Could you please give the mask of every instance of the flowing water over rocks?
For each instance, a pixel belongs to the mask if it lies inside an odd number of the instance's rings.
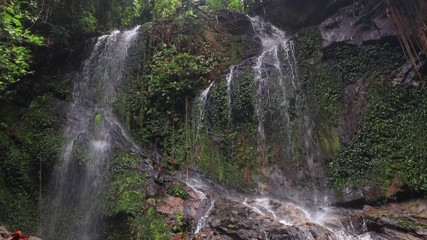
[[[129,50],[138,37],[139,26],[131,30],[123,32],[115,31],[110,34],[98,37],[90,55],[84,62],[82,69],[74,84],[73,95],[73,101],[68,111],[68,119],[66,129],[66,141],[61,160],[55,168],[53,178],[50,197],[45,212],[46,219],[41,231],[46,239],[74,239],[91,240],[99,238],[98,233],[102,226],[99,213],[102,195],[108,178],[108,167],[114,151],[118,149],[127,149],[135,153],[139,153],[140,149],[130,138],[114,115],[112,107],[121,84],[124,79],[129,59]]]
[[[262,52],[256,60],[253,70],[255,75],[254,82],[256,89],[256,114],[258,122],[258,155],[263,167],[261,171],[269,180],[271,192],[279,192],[282,196],[297,200],[312,201],[320,203],[324,203],[328,201],[326,190],[326,173],[324,161],[320,148],[320,144],[315,131],[315,126],[311,112],[307,105],[307,99],[304,88],[298,76],[298,69],[295,54],[294,44],[286,33],[274,26],[256,17],[251,19],[254,31],[262,43]]]
[[[253,62],[254,83],[256,91],[255,97],[258,139],[258,154],[261,165],[261,173],[269,179],[267,191],[260,195],[244,193],[217,185],[196,174],[180,180],[193,190],[194,199],[198,199],[197,214],[193,214],[197,222],[194,232],[193,239],[372,239],[372,234],[368,233],[364,217],[361,211],[337,208],[328,206],[329,202],[324,165],[319,143],[310,111],[306,106],[307,102],[303,87],[299,79],[293,43],[285,33],[276,27],[257,18],[251,18],[253,29],[262,44],[262,52]],[[226,89],[227,102],[229,110],[229,127],[232,128],[234,102],[238,96],[233,94],[234,77],[240,74],[241,65],[231,66],[226,77],[227,82]],[[201,95],[200,115],[203,116],[212,86],[211,84]],[[280,162],[272,162],[271,155]]]
[[[180,180],[195,192],[191,195],[199,201],[197,219],[197,226],[194,231],[193,239],[302,239],[312,239],[355,240],[384,239],[367,230],[366,223],[361,211],[344,209],[333,207],[305,207],[291,200],[279,199],[269,196],[258,196],[223,187],[209,181],[195,173],[189,178],[184,177]]]

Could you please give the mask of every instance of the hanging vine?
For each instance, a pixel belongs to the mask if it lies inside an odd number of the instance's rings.
[[[420,61],[420,53],[427,56],[427,0],[388,0],[386,9],[388,15],[392,20],[395,26],[398,38],[406,57],[411,63],[420,76],[418,64]]]

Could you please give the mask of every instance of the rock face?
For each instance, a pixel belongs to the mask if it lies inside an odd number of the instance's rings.
[[[341,123],[338,128],[338,132],[340,136],[341,143],[348,144],[354,136],[356,132],[358,123],[362,117],[364,112],[367,97],[367,93],[369,84],[372,80],[371,75],[366,75],[353,84],[348,86],[344,89],[341,100],[342,109],[341,118]]]
[[[332,12],[334,12],[341,7],[351,4],[352,0],[268,0],[263,2],[262,6],[255,10],[255,15],[264,16],[266,20],[284,29],[294,29],[306,25],[315,24],[322,20],[326,16]]]
[[[423,199],[419,199],[417,200],[413,200],[406,202],[389,204],[380,208],[376,208],[368,206],[364,206],[364,213],[366,216],[368,228],[384,234],[389,239],[406,239],[410,240],[415,239],[427,239],[427,200]]]
[[[392,75],[392,81],[394,85],[401,85],[409,87],[418,87],[421,83],[418,74],[426,65],[426,60],[422,60],[416,65],[416,69],[414,69],[413,65],[408,62],[395,71]]]
[[[319,27],[321,31],[323,41],[322,46],[327,47],[337,43],[342,43],[360,45],[367,42],[380,40],[388,37],[392,37],[396,35],[396,31],[391,21],[388,17],[385,10],[381,8],[378,13],[367,21],[354,17],[352,8],[351,6],[341,10],[321,23]]]
[[[259,48],[260,50],[259,42],[256,38],[250,20],[246,15],[233,13],[233,12],[222,10],[223,11],[218,11],[216,15],[217,21],[222,28],[227,32],[236,37],[239,45],[244,46],[244,50],[241,54],[240,59],[249,59],[259,54]]]

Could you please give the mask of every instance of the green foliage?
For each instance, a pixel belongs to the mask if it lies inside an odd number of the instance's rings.
[[[176,10],[180,5],[181,7],[181,0],[166,0],[164,1],[155,1],[154,5],[154,9],[152,9],[152,11],[155,19],[156,18],[162,18],[170,15],[176,12]]]
[[[162,103],[169,106],[176,101],[183,101],[183,96],[188,95],[192,95],[197,86],[204,80],[204,77],[212,67],[214,63],[202,56],[191,55],[185,52],[178,52],[175,46],[174,45],[164,48],[154,54],[150,68],[150,72],[145,76],[148,81],[148,91],[152,98],[163,99]]]
[[[335,128],[333,128],[325,129],[321,127],[327,127],[327,125],[321,125],[319,131],[318,131],[320,143],[322,148],[329,158],[335,158],[338,153],[339,153],[341,149],[341,145],[340,141],[339,136]]]
[[[95,31],[97,27],[97,19],[92,14],[90,11],[83,11],[79,17],[78,21],[78,25],[82,32],[85,33],[90,33]]]
[[[178,197],[182,199],[186,200],[190,198],[190,196],[187,192],[182,186],[178,184],[175,184],[173,185],[167,189],[166,193],[172,196]]]
[[[139,173],[128,173],[130,174],[116,176],[113,183],[112,183],[110,191],[112,191],[115,196],[114,201],[115,201],[115,205],[111,212],[115,213],[123,212],[126,213],[131,213],[139,211],[144,198],[144,194],[141,190],[144,179]]]
[[[189,109],[189,103],[194,95],[196,89],[202,85],[206,80],[207,74],[216,63],[209,58],[207,59],[202,55],[192,55],[186,52],[181,52],[173,45],[168,47],[163,47],[154,53],[143,77],[134,79],[134,84],[131,85],[125,100],[126,109],[125,113],[129,119],[129,125],[134,129],[136,138],[140,142],[147,144],[154,142],[159,144],[166,149],[163,156],[173,162],[184,160],[189,146],[186,142],[186,133],[183,128],[186,112],[186,105]]]
[[[233,94],[236,96],[233,98],[232,111],[232,120],[234,124],[244,124],[253,121],[253,117],[255,113],[255,87],[253,83],[253,79],[254,77],[253,73],[248,71],[243,73],[236,77],[234,84],[234,89]]]
[[[330,167],[334,186],[338,187],[351,186],[356,187],[374,182],[379,183],[385,188],[389,186],[393,177],[397,177],[416,190],[427,191],[427,166],[426,161],[427,157],[423,143],[427,140],[425,135],[419,133],[425,131],[427,127],[425,122],[419,120],[427,118],[427,94],[425,90],[420,88],[408,88],[377,83],[371,90],[365,118],[360,129],[351,143],[345,147],[336,160],[331,162]]]
[[[321,39],[320,31],[319,31],[318,27],[314,26],[313,27],[309,27],[303,28],[299,31],[298,32],[295,37],[295,42],[297,43],[295,47],[295,51],[298,58],[298,59],[306,61],[309,60],[315,60],[313,59],[319,60],[319,56]]]
[[[342,80],[342,86],[346,86],[355,82],[365,74],[369,72],[381,75],[386,74],[395,69],[403,64],[405,60],[399,45],[393,45],[389,43],[384,44],[377,44],[357,46],[349,45],[341,45],[326,51],[324,57],[330,65],[332,67],[334,67],[336,71],[340,73]]]
[[[176,217],[176,224],[172,227],[172,231],[176,233],[183,232],[184,230],[183,214],[180,212],[179,212]]]
[[[359,187],[378,182],[382,187],[387,188],[395,176],[412,188],[418,190],[426,191],[426,158],[425,153],[422,149],[422,142],[425,142],[424,135],[416,134],[426,128],[425,123],[419,119],[425,119],[425,107],[426,95],[425,90],[418,88],[407,88],[379,82],[388,74],[404,62],[404,58],[398,46],[387,43],[357,46],[344,44],[328,48],[322,55],[319,49],[321,40],[318,33],[318,29],[308,28],[299,32],[296,41],[297,56],[300,64],[300,72],[309,91],[313,96],[313,109],[317,109],[318,123],[318,132],[322,148],[330,159],[329,167],[332,185],[337,188],[352,187]],[[368,71],[375,76],[374,86],[370,88],[369,92],[365,115],[360,123],[355,138],[346,146],[341,146],[335,127],[340,123],[341,105],[341,95],[344,88],[364,76]]]
[[[113,226],[111,226],[106,235],[106,239],[117,239],[117,236],[128,238],[137,239],[157,240],[170,239],[171,233],[170,227],[165,220],[163,215],[157,213],[154,207],[155,203],[154,199],[147,199],[144,190],[144,183],[149,174],[140,171],[141,161],[139,156],[134,155],[127,153],[118,153],[113,161],[109,171],[112,179],[105,197],[104,206],[104,215],[108,221],[113,222]],[[124,223],[118,227],[117,222]]]
[[[0,41],[0,91],[5,89],[8,85],[17,81],[23,76],[29,74],[30,62],[31,53],[29,49],[30,45],[43,45],[43,38],[33,33],[26,27],[26,23],[29,23],[34,20],[30,12],[25,9],[34,2],[32,1],[12,1],[8,0],[1,3],[0,8],[0,33],[1,36]]]
[[[139,234],[137,234],[136,239],[147,240],[172,240],[171,233],[171,228],[170,228],[162,215],[156,212],[154,208],[149,208],[145,214],[138,219],[135,219],[134,223],[139,229]]]
[[[255,8],[255,6],[259,5],[262,1],[258,0],[210,0],[206,0],[206,5],[203,9],[208,11],[211,10],[227,9],[236,12],[241,12],[239,13],[249,12]]]
[[[242,1],[238,0],[227,1],[223,0],[207,0],[206,2],[206,6],[205,8],[210,10],[227,9],[232,10],[238,12],[243,12],[243,5]]]
[[[233,99],[231,109],[232,116],[229,115],[228,97],[226,93],[226,86],[225,82],[212,88],[210,96],[204,114],[204,121],[199,122],[200,106],[195,105],[195,110],[193,114],[194,122],[193,124],[194,132],[192,143],[195,154],[194,159],[201,170],[204,171],[213,178],[224,184],[239,187],[249,187],[251,174],[256,172],[256,166],[258,166],[256,160],[256,127],[253,123],[254,105],[254,92],[252,74],[247,73],[243,73],[233,79]]]
[[[96,113],[94,119],[94,125],[97,126],[98,126],[102,123],[103,117],[102,113]]]
[[[123,153],[118,155],[114,160],[110,169],[110,173],[112,176],[112,181],[107,192],[107,215],[112,215],[121,213],[133,215],[138,213],[143,207],[145,196],[143,189],[143,184],[146,178],[145,174],[140,172],[138,168],[141,164],[138,156]]]
[[[12,122],[4,119],[4,115],[0,115],[0,122],[6,122],[6,128],[0,131],[0,169],[2,169],[2,174],[0,177],[0,204],[2,211],[0,211],[0,223],[9,225],[12,228],[21,228],[27,231],[34,231],[37,226],[38,203],[39,201],[37,193],[41,190],[38,185],[47,175],[43,169],[50,169],[59,158],[61,146],[63,141],[63,136],[58,124],[52,113],[50,106],[52,99],[46,96],[35,99],[30,105],[27,112],[24,116],[18,116],[19,113],[7,112],[8,115],[17,114],[12,118],[21,120]],[[42,179],[39,178],[41,173]]]

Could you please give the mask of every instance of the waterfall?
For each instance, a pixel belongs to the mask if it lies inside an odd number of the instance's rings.
[[[49,197],[45,211],[45,219],[41,231],[46,239],[75,239],[90,240],[97,239],[102,226],[99,211],[102,197],[108,177],[108,166],[113,149],[124,147],[138,153],[140,149],[132,141],[114,115],[112,107],[121,84],[124,79],[128,63],[128,53],[138,36],[139,26],[131,30],[123,32],[115,31],[110,34],[97,38],[90,55],[83,63],[82,70],[74,82],[73,101],[68,111],[67,123],[65,132],[66,140],[61,159],[55,167]]]
[[[197,115],[195,124],[196,128],[196,134],[195,132],[196,140],[197,140],[200,134],[200,132],[203,126],[203,122],[205,118],[206,113],[206,107],[209,93],[214,83],[213,81],[200,95],[198,105],[198,115]]]
[[[264,166],[269,166],[271,161],[268,157],[273,157],[283,172],[284,176],[288,181],[287,185],[294,190],[299,187],[303,189],[309,188],[317,193],[317,188],[326,186],[326,175],[321,163],[322,159],[319,142],[315,133],[315,125],[307,106],[307,101],[302,84],[299,80],[294,45],[287,34],[278,28],[255,17],[251,19],[254,31],[261,41],[262,45],[262,52],[257,58],[253,68],[256,91],[256,116],[258,124],[258,154],[260,158],[260,163]]]
[[[232,108],[231,104],[232,100],[232,84],[234,73],[235,65],[231,66],[229,72],[226,77],[227,83],[227,90],[226,88],[227,97],[228,103],[227,101],[228,107],[228,118],[229,128],[232,122]]]

